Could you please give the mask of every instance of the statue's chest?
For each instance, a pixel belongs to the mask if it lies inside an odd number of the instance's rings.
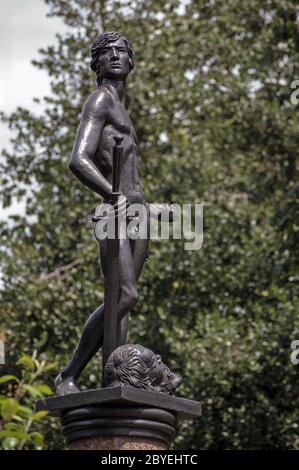
[[[124,158],[127,159],[128,155],[136,154],[137,150],[137,137],[135,132],[130,118],[124,106],[120,103],[119,105],[115,106],[110,110],[109,115],[101,136],[100,147],[102,151],[107,152],[107,158],[111,159],[111,150],[115,143],[114,138],[117,134],[123,136],[123,140],[122,145],[124,148]]]
[[[131,133],[132,125],[130,118],[127,112],[123,106],[121,105],[120,105],[116,107],[111,111],[109,122],[110,120],[110,124],[122,134],[129,134]]]

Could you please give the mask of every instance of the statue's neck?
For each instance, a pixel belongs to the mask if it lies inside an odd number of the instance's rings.
[[[125,89],[125,81],[123,80],[118,80],[106,78],[104,78],[102,82],[102,85],[107,85],[113,88],[116,92],[118,96],[120,101],[122,102],[124,101]]]

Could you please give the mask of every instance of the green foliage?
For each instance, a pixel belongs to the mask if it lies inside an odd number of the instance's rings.
[[[43,435],[44,431],[42,424],[48,414],[48,411],[35,411],[35,401],[44,399],[53,394],[51,388],[47,385],[40,382],[42,376],[49,371],[55,368],[57,364],[47,362],[44,360],[37,360],[35,351],[32,357],[25,354],[17,361],[17,365],[22,367],[20,379],[14,375],[3,375],[0,379],[0,385],[6,389],[4,394],[0,396],[0,428],[1,448],[4,450],[13,450],[30,449],[41,450],[45,448],[44,437]]]
[[[12,151],[4,153],[2,168],[2,201],[7,207],[15,197],[26,201],[26,213],[1,224],[3,280],[1,311],[10,348],[29,352],[36,348],[63,366],[87,317],[103,301],[103,285],[90,218],[99,199],[71,175],[67,167],[83,103],[95,86],[95,78],[88,69],[89,46],[101,26],[107,30],[120,30],[133,42],[136,68],[128,79],[128,107],[140,141],[140,166],[144,189],[149,201],[182,203],[205,202],[204,248],[197,252],[184,252],[183,241],[152,242],[150,257],[139,284],[140,302],[131,317],[130,340],[142,343],[160,353],[170,365],[185,377],[180,394],[203,401],[203,417],[194,424],[183,423],[176,443],[177,447],[226,449],[299,448],[297,370],[290,362],[290,343],[299,336],[298,299],[298,178],[297,107],[290,102],[290,83],[299,76],[298,54],[299,50],[298,1],[220,0],[138,0],[132,1],[98,0],[47,0],[52,15],[61,17],[69,27],[67,34],[58,37],[58,44],[42,50],[35,65],[49,74],[52,81],[52,95],[42,100],[40,115],[21,108],[4,118],[13,133]],[[83,381],[88,387],[95,386],[100,374],[97,358],[87,369]],[[49,447],[63,446],[52,433]]]

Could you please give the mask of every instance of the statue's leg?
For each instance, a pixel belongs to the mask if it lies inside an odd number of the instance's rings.
[[[136,240],[132,240],[130,243],[132,253],[133,261],[135,284],[136,288],[136,281],[138,280],[145,262],[148,256],[148,252],[149,240],[147,239],[138,239]],[[118,331],[118,344],[125,344],[127,336],[128,331],[129,317],[129,312],[126,314],[122,314],[120,311],[120,327]]]
[[[136,280],[135,269],[133,259],[132,247],[128,238],[120,240],[119,263],[119,274],[120,296],[118,307],[118,317],[121,323],[121,329],[123,332],[122,337],[124,338],[126,334],[128,322],[128,313],[136,304],[138,300],[138,295],[136,285]],[[121,341],[121,345],[125,342]]]
[[[88,319],[84,326],[80,339],[72,358],[68,364],[59,375],[56,380],[56,392],[61,395],[74,392],[79,390],[76,382],[87,364],[102,345],[103,341],[104,311],[104,304],[103,304],[95,310]],[[118,306],[118,313],[121,320],[121,339],[125,339],[127,332],[127,325],[128,321],[127,314],[134,306],[137,302],[138,298],[136,283],[135,271],[130,243],[128,239],[120,240],[119,264],[120,298]],[[106,245],[104,240],[101,244],[101,263],[104,275],[106,268]]]
[[[138,239],[134,241],[133,252],[133,261],[135,272],[135,276],[137,280],[138,280],[143,268],[144,264],[148,257],[149,244],[149,240],[147,239]]]
[[[77,381],[83,370],[92,357],[94,356],[100,347],[103,341],[104,303],[92,313],[85,324],[80,338],[78,344],[70,361],[58,376],[55,381],[56,389],[56,393],[59,395],[63,395],[79,391]]]

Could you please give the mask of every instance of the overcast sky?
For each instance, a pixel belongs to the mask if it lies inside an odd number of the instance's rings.
[[[5,112],[11,112],[19,105],[33,109],[32,97],[40,97],[49,94],[49,78],[45,72],[40,71],[31,65],[30,61],[38,56],[38,49],[55,43],[55,34],[67,30],[60,19],[46,18],[48,8],[43,0],[0,0],[0,40],[1,46],[0,63],[0,109]],[[4,125],[0,123],[0,150],[9,144],[9,132]],[[0,219],[8,213],[0,209]],[[16,212],[19,206],[15,204],[12,212]]]

